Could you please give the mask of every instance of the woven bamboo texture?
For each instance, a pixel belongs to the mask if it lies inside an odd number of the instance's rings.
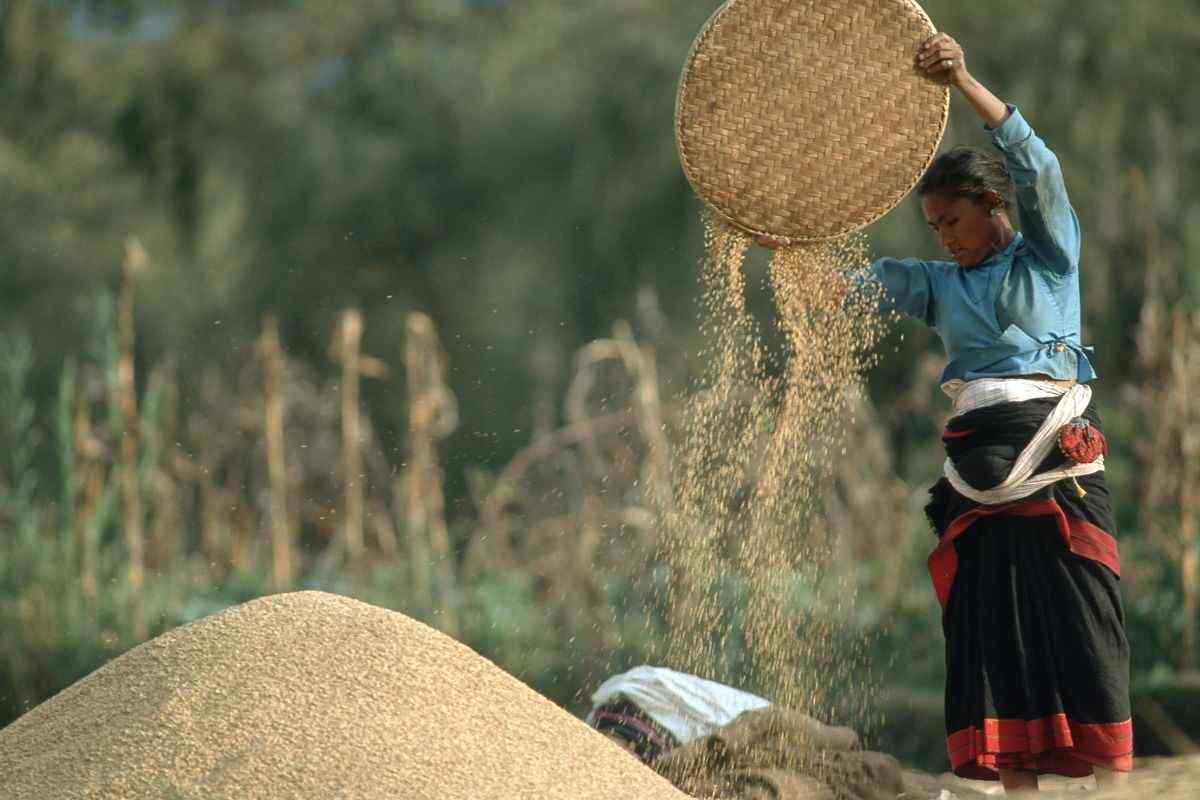
[[[844,235],[868,225],[896,206],[918,181],[938,150],[948,118],[949,90],[919,75],[913,63],[917,46],[936,30],[915,0],[729,0],[714,13],[695,40],[681,77],[676,104],[677,143],[685,174],[697,194],[734,225],[753,234],[766,234],[788,243],[817,241]]]

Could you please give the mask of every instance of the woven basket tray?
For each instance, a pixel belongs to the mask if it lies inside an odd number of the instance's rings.
[[[769,235],[788,243],[816,241],[847,234],[869,224],[896,206],[916,183],[938,150],[948,117],[949,90],[918,75],[913,62],[917,46],[936,30],[916,0],[729,0],[714,13],[696,39],[681,76],[676,109],[677,144],[685,173],[694,190],[723,216],[746,232]]]

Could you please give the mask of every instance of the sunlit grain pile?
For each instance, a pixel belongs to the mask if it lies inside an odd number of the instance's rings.
[[[239,606],[158,637],[106,665],[0,731],[0,797],[26,800],[117,799],[375,798],[391,800],[509,798],[683,798],[682,794],[615,745],[463,645],[403,615],[333,595],[305,592],[269,597]]]
[[[746,661],[734,671],[754,673],[772,700],[822,717],[829,707],[831,686],[847,679],[861,664],[854,646],[833,646],[828,617],[814,612],[814,594],[835,542],[820,520],[820,497],[835,460],[850,457],[843,442],[849,414],[887,319],[877,314],[879,285],[868,279],[865,238],[857,236],[776,251],[769,267],[769,282],[784,346],[773,354],[746,306],[743,264],[750,238],[711,216],[707,223],[703,329],[708,343],[705,380],[688,402],[677,460],[676,496],[667,514],[662,557],[673,569],[668,605],[673,623],[664,660],[687,669],[710,672],[734,649],[728,635],[739,632]],[[718,594],[732,583],[742,599],[745,614],[737,625],[723,617],[731,598]],[[834,599],[836,613],[853,602],[853,586],[840,586]]]

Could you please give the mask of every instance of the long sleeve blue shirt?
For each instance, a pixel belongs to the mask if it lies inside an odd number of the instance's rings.
[[[1077,217],[1070,204],[1057,157],[1034,132],[1015,107],[1009,105],[1009,116],[989,134],[1002,154],[1015,184],[1021,230],[1003,251],[968,269],[953,262],[884,258],[873,263],[873,271],[884,287],[884,310],[893,309],[923,321],[939,334],[949,360],[941,380],[1027,375],[1042,375],[1085,382],[1097,377],[1081,343],[1079,274],[1080,232]]]

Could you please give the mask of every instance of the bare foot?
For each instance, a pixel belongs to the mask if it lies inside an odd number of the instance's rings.
[[[1007,796],[1030,794],[1039,792],[1038,773],[1018,770],[999,769],[1000,780]]]
[[[1126,771],[1119,771],[1106,769],[1099,767],[1093,767],[1093,773],[1095,777],[1098,789],[1104,791],[1117,790],[1127,788],[1129,785],[1131,773]]]

